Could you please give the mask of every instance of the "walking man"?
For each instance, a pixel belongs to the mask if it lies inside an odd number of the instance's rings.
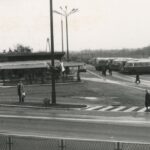
[[[25,94],[24,90],[24,86],[21,80],[20,80],[18,84],[17,85],[17,90],[19,98],[19,102],[22,103],[20,102],[24,102],[24,95],[25,97],[24,92]]]
[[[138,73],[137,72],[136,77],[135,83],[139,84],[140,82],[140,77]]]
[[[112,68],[110,63],[108,66],[109,75],[112,76]]]
[[[104,64],[102,67],[102,76],[106,77],[106,66]]]

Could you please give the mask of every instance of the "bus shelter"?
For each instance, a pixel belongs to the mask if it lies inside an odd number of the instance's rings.
[[[8,62],[1,62],[0,65],[0,79],[2,84],[4,85],[11,84],[15,84],[20,80],[21,80],[25,83],[23,84],[32,84],[41,83],[41,84],[45,83],[49,83],[51,80],[51,71],[50,67],[51,61],[49,60],[42,60],[38,61],[26,61]],[[59,72],[56,71],[55,76],[57,80],[59,77]],[[56,66],[59,66],[59,61],[55,61]]]

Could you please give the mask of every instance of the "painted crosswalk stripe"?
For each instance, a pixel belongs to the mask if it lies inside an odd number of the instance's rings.
[[[133,107],[132,107],[128,109],[127,109],[123,112],[129,112],[133,111],[139,107],[135,106]]]
[[[110,109],[114,107],[115,106],[107,106],[107,107],[97,110],[100,111],[105,111]]]
[[[141,109],[136,112],[145,112],[146,108],[145,107]]]
[[[91,107],[86,109],[87,111],[88,109],[88,111],[97,109],[102,107],[104,106],[94,106],[96,107]]]
[[[110,110],[114,112],[119,111],[127,107],[125,106],[120,106],[112,110]]]

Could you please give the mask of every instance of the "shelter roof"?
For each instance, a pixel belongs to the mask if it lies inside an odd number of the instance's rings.
[[[52,56],[50,52],[38,52],[34,53],[0,53],[0,62],[7,62],[18,61],[22,61],[37,60],[46,60],[50,59],[51,61]],[[66,53],[62,52],[55,52],[54,55],[54,59],[58,60],[62,60],[61,59],[64,55]]]
[[[38,61],[24,61],[10,62],[1,62],[0,65],[0,69],[6,69],[4,70],[15,69],[26,69],[41,68],[49,68],[49,64],[51,64],[51,61],[49,60],[42,60]],[[56,66],[60,64],[59,61],[55,60],[55,62]]]

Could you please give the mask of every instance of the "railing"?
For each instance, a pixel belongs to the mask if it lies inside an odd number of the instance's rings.
[[[150,144],[146,144],[130,143],[111,142],[97,141],[87,141],[77,140],[59,139],[45,139],[28,137],[24,137],[6,136],[0,136],[0,150],[150,150]]]

